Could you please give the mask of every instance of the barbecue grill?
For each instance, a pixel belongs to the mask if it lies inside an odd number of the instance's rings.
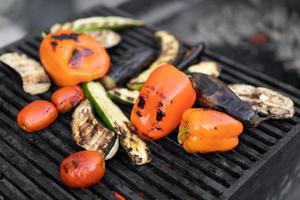
[[[295,104],[296,115],[293,119],[281,121],[270,120],[263,122],[253,130],[245,130],[241,136],[239,146],[232,151],[226,153],[203,155],[192,155],[185,152],[177,142],[175,133],[159,141],[149,143],[153,156],[153,162],[143,166],[135,166],[131,164],[125,152],[120,149],[115,157],[107,162],[107,169],[104,179],[98,184],[88,189],[80,190],[70,189],[64,186],[59,179],[58,166],[63,159],[70,154],[80,150],[71,137],[71,130],[70,126],[71,114],[61,115],[55,124],[45,130],[35,134],[26,134],[19,129],[16,122],[16,117],[19,110],[28,103],[37,99],[50,99],[51,93],[56,89],[53,85],[50,92],[36,96],[29,96],[24,93],[21,86],[21,79],[9,68],[1,64],[0,71],[0,199],[108,199],[115,199],[114,192],[119,193],[127,199],[223,199],[248,199],[259,191],[266,190],[285,172],[297,161],[296,150],[300,140],[299,130],[300,126],[300,90],[271,78],[209,51],[205,50],[199,59],[213,60],[220,63],[223,68],[220,79],[228,83],[248,83],[253,85],[272,88],[292,98]],[[158,51],[157,45],[153,36],[153,29],[146,27],[140,27],[122,31],[122,43],[117,47],[109,50],[113,62],[117,60],[120,55],[128,49],[140,46],[146,46]],[[0,53],[9,52],[22,52],[39,61],[38,50],[41,38],[38,34],[23,39],[3,48]],[[76,18],[97,15],[105,16],[109,15],[130,16],[122,11],[100,6],[76,16]]]

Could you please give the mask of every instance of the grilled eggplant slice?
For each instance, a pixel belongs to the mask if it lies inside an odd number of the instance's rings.
[[[288,119],[293,117],[295,113],[293,101],[290,98],[270,89],[262,87],[255,87],[251,85],[243,84],[230,84],[229,87],[232,91],[240,97],[240,99],[250,104],[254,110],[261,114],[265,116],[269,116],[274,119]]]
[[[82,101],[79,106],[77,106],[72,116],[72,120],[71,124],[72,130],[72,134],[73,138],[79,146],[87,150],[95,150],[101,151],[104,155],[106,160],[111,159],[115,155],[117,151],[119,146],[119,142],[118,135],[114,132],[104,127],[96,118],[93,113],[92,105],[90,101],[86,99],[86,100]]]
[[[140,90],[142,87],[144,83],[148,78],[151,73],[158,67],[163,64],[167,63],[171,64],[177,61],[181,56],[180,49],[181,51],[181,45],[177,38],[169,33],[165,31],[159,31],[155,33],[155,36],[160,40],[161,52],[161,53],[157,59],[151,64],[149,68],[141,73],[135,78],[131,79],[129,83],[127,85],[128,88],[135,90]]]
[[[117,33],[113,31],[109,30],[101,30],[97,31],[92,31],[85,33],[91,36],[96,39],[97,42],[103,47],[107,49],[113,47],[117,45],[121,42],[121,36]]]
[[[228,88],[226,84],[216,78],[205,74],[199,73],[190,73],[192,82],[195,89],[197,93],[197,98],[200,103],[202,107],[208,108],[221,111],[226,113],[239,120],[246,126],[252,128],[256,127],[263,119],[258,116],[257,114],[249,104],[243,101],[234,93]]]
[[[108,96],[113,100],[115,100],[121,103],[123,103],[127,105],[133,105],[135,101],[138,97],[139,95],[139,91],[134,90],[130,90],[126,88],[115,88],[113,89],[108,91]]]
[[[110,70],[107,76],[103,77],[101,80],[102,83],[106,89],[111,89],[116,87],[122,85],[126,84],[130,78],[135,76],[143,70],[151,61],[153,57],[154,53],[152,49],[145,47],[138,47],[140,48],[135,48],[130,50],[126,53],[119,57],[117,62],[113,64],[110,68]]]
[[[183,71],[184,70],[196,61],[199,60],[199,59],[203,52],[205,48],[205,46],[203,42],[201,42],[192,47],[192,49],[186,53],[186,54],[183,58],[181,62],[176,66],[178,69]]]
[[[81,18],[71,22],[67,22],[62,24],[56,24],[51,27],[50,30],[51,33],[59,30],[66,29],[70,29],[75,30],[81,32],[88,32],[102,29],[106,29],[113,30],[115,31],[132,27],[141,26],[145,24],[142,20],[138,20],[134,19],[115,16],[95,16],[93,17],[85,18]]]
[[[15,53],[11,52],[13,53],[6,53],[0,56],[0,61],[2,62],[13,69],[21,76],[23,84],[23,88],[26,93],[33,95],[40,94],[45,92],[48,91],[51,85],[51,81],[49,77],[46,73],[42,65],[36,61],[30,58],[27,55],[23,54]]]
[[[219,77],[221,70],[221,66],[217,63],[213,61],[203,61],[199,63],[191,66],[187,69],[187,72],[192,73],[201,73],[205,74],[210,75],[217,78],[218,77]]]
[[[92,101],[95,109],[99,116],[106,125],[111,129],[118,133],[121,145],[129,155],[133,163],[137,165],[142,165],[147,163],[151,161],[151,153],[149,148],[145,142],[141,139],[138,136],[135,132],[133,125],[131,124],[129,120],[119,108],[118,106],[114,104],[108,96],[103,86],[99,82],[95,82],[91,82],[85,83],[82,86],[86,95],[86,97]]]

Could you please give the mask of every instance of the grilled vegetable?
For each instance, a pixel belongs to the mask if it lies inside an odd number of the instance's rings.
[[[57,109],[60,113],[65,113],[69,111],[81,102],[84,98],[84,94],[80,86],[67,86],[57,90],[52,94],[51,99],[51,100],[55,105]]]
[[[192,47],[192,49],[186,53],[186,54],[183,58],[181,62],[177,65],[176,64],[177,69],[182,70],[184,70],[196,61],[199,60],[199,59],[205,48],[205,47],[204,43],[201,42]]]
[[[115,88],[113,89],[108,91],[108,96],[112,99],[125,104],[130,105],[134,104],[135,100],[138,98],[139,94],[139,92],[135,90],[130,90],[126,88]]]
[[[262,119],[258,117],[257,113],[255,112],[249,104],[243,101],[235,94],[221,81],[211,76],[205,74],[199,73],[191,73],[191,78],[194,87],[197,93],[197,98],[201,105],[203,107],[221,111],[226,113],[230,115],[240,121],[245,125],[249,127],[253,127],[257,126]]]
[[[108,30],[102,30],[98,31],[94,31],[88,32],[85,33],[91,36],[103,47],[107,49],[113,47],[117,45],[121,42],[121,37],[118,33]]]
[[[270,89],[261,87],[255,87],[250,85],[242,84],[232,84],[228,86],[232,91],[240,97],[240,99],[250,104],[254,110],[265,116],[269,116],[275,119],[288,119],[293,117],[295,112],[294,107],[294,103],[290,98]]]
[[[145,68],[151,61],[153,57],[153,52],[154,51],[149,48],[145,47],[141,47],[137,48],[131,49],[117,59],[119,60],[111,66],[108,75],[107,75],[101,79],[101,81],[105,87],[105,88],[110,89],[114,88],[121,85],[126,84],[131,77],[135,76]]]
[[[64,30],[69,29],[78,31],[83,32],[87,32],[97,30],[106,29],[115,30],[119,30],[132,27],[141,26],[145,23],[141,20],[138,20],[134,19],[115,16],[94,16],[96,17],[82,18],[78,19],[74,21],[65,23],[63,24],[56,24],[51,27],[50,30],[51,33],[55,32],[59,30]]]
[[[58,115],[58,113],[54,105],[50,102],[43,100],[36,100],[25,106],[18,114],[17,118],[17,122],[20,128],[29,133],[42,130],[43,129],[47,127],[55,121]]]
[[[72,131],[73,135],[72,136],[78,145],[87,150],[96,150],[100,151],[104,154],[105,160],[112,158],[116,153],[118,149],[119,145],[119,140],[117,134],[110,130],[104,127],[96,118],[93,113],[92,104],[87,99],[80,103],[80,104],[75,110],[72,116],[72,123],[71,121]]]
[[[171,64],[177,61],[181,55],[180,54],[180,47],[181,49],[180,43],[174,36],[167,32],[163,31],[159,31],[155,33],[155,36],[160,40],[161,52],[161,53],[155,62],[152,63],[148,69],[144,71],[135,78],[131,79],[130,81],[127,85],[130,89],[139,90],[141,89],[144,83],[148,78],[153,71],[161,65],[164,64]]]
[[[26,93],[33,95],[40,94],[46,92],[50,88],[51,84],[50,78],[49,78],[44,69],[38,62],[28,57],[24,54],[12,53],[6,53],[0,56],[0,61],[7,65],[13,69],[21,76],[23,83],[23,88]]]
[[[174,130],[180,122],[181,114],[187,109],[193,106],[196,99],[196,94],[188,77],[182,72],[177,69],[173,66],[168,64],[165,64],[156,69],[147,80],[141,91],[137,101],[136,100],[131,113],[131,121],[136,126],[137,130],[141,137],[151,140],[156,140],[166,136]]]
[[[97,183],[101,180],[105,173],[105,163],[102,152],[97,151],[81,151],[73,154],[64,159],[60,166],[60,177],[63,183],[69,187],[74,188],[86,188],[93,185]]]
[[[66,86],[75,85],[79,83],[96,79],[101,77],[105,75],[109,69],[110,63],[110,58],[108,54],[105,49],[100,46],[95,39],[88,35],[74,32],[69,30],[65,30],[50,34],[46,36],[43,40],[40,47],[40,51],[39,51],[41,60],[46,70],[52,78],[57,85],[62,86]]]
[[[178,142],[183,145],[183,147],[187,152],[192,153],[203,153],[222,152],[231,150],[238,145],[239,140],[238,137],[243,131],[243,127],[242,123],[233,118],[226,114],[221,112],[201,108],[187,109],[183,114],[179,129],[178,138]]]
[[[216,77],[219,77],[221,70],[221,68],[219,64],[215,62],[211,61],[203,61],[199,63],[191,66],[187,69],[187,72],[194,73],[202,73]]]
[[[119,136],[120,142],[123,147],[130,157],[134,164],[140,165],[145,164],[151,161],[151,153],[149,148],[146,143],[137,136],[133,127],[128,119],[123,113],[108,97],[105,90],[102,85],[98,82],[89,82],[83,84],[83,87],[86,97],[92,101],[95,109],[99,116],[102,120],[109,128],[114,130]]]

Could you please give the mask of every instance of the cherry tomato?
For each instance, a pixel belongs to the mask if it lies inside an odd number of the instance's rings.
[[[105,171],[105,162],[104,157],[102,153],[98,151],[81,151],[73,154],[64,159],[60,166],[60,177],[63,183],[69,187],[74,188],[86,188],[93,185],[97,183],[101,180],[104,175]]]
[[[58,115],[58,113],[55,107],[51,102],[43,100],[36,100],[27,105],[18,113],[17,120],[19,127],[27,132],[33,132],[41,130],[47,127],[55,121]]]
[[[55,105],[57,109],[60,113],[65,113],[69,111],[82,101],[84,99],[84,95],[83,91],[80,86],[66,86],[55,91],[52,95],[51,99],[52,101]]]

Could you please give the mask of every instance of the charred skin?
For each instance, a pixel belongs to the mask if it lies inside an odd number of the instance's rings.
[[[72,120],[71,124],[72,128],[73,138],[79,146],[87,150],[96,150],[100,151],[104,154],[106,161],[114,156],[118,149],[119,143],[118,135],[112,131],[104,127],[96,118],[93,113],[92,105],[89,100],[84,100],[75,110],[72,116]]]
[[[212,109],[227,113],[241,122],[248,127],[253,128],[257,126],[260,121],[262,120],[253,109],[249,104],[243,101],[227,87],[227,85],[221,81],[211,76],[205,74],[197,73],[190,73],[192,82],[195,89],[197,93],[197,98],[200,103],[203,107]]]
[[[131,77],[134,77],[147,67],[148,64],[152,61],[154,53],[152,49],[145,47],[138,47],[140,48],[135,48],[128,51],[126,53],[119,57],[117,63],[114,63],[110,68],[108,75],[107,75],[101,79],[101,81],[105,87],[107,89],[111,89],[116,87],[122,85],[126,84]]]

